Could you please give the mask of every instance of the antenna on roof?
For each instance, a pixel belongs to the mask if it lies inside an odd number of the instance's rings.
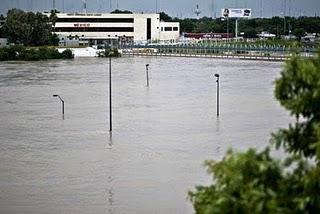
[[[201,12],[199,8],[199,7],[198,3],[196,6],[196,10],[194,11],[195,15],[196,13],[197,19],[199,19],[199,14],[200,16]]]
[[[263,14],[263,2],[264,1],[260,0],[260,18],[262,18]]]
[[[83,0],[83,13],[87,13],[87,7],[86,0]]]
[[[28,3],[28,7],[31,12],[33,9],[33,4],[32,0],[29,0]]]

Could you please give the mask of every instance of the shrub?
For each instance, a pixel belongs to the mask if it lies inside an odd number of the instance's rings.
[[[74,58],[74,55],[73,55],[71,50],[69,49],[66,50],[61,53],[59,53],[57,49],[53,48],[46,47],[34,48],[26,48],[22,46],[16,45],[18,46],[12,46],[8,47],[0,48],[0,61],[11,60],[18,60],[33,61],[51,59],[70,59]]]
[[[64,50],[61,54],[63,59],[70,59],[74,58],[74,55],[70,49],[68,49]]]

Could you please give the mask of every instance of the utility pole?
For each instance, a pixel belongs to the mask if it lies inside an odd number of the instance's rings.
[[[260,0],[260,18],[264,17],[263,16],[263,0]]]
[[[155,10],[156,13],[158,13],[158,0],[156,0],[155,5],[156,9]]]
[[[238,41],[238,18],[236,18],[235,23],[236,21],[235,32],[236,41]]]
[[[214,0],[212,0],[212,9],[211,7],[212,13],[212,18],[215,18],[215,14],[214,5]]]

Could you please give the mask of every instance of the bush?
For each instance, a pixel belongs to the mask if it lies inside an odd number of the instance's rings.
[[[71,59],[75,57],[70,49],[65,50],[61,53],[59,53],[57,49],[53,48],[46,47],[34,48],[26,48],[22,46],[12,46],[8,47],[0,48],[0,61],[11,60],[17,60],[34,61],[50,59]]]
[[[70,49],[68,49],[64,50],[61,54],[62,54],[62,58],[65,59],[70,59],[74,58],[74,55]]]
[[[98,52],[98,57],[121,57],[121,55],[118,50],[119,49],[114,49],[106,48],[104,51]]]

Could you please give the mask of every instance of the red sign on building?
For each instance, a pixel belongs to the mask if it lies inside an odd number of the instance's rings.
[[[76,23],[75,22],[74,27],[85,27],[83,28],[87,27],[90,27],[90,24],[88,23],[83,24],[81,23]]]

